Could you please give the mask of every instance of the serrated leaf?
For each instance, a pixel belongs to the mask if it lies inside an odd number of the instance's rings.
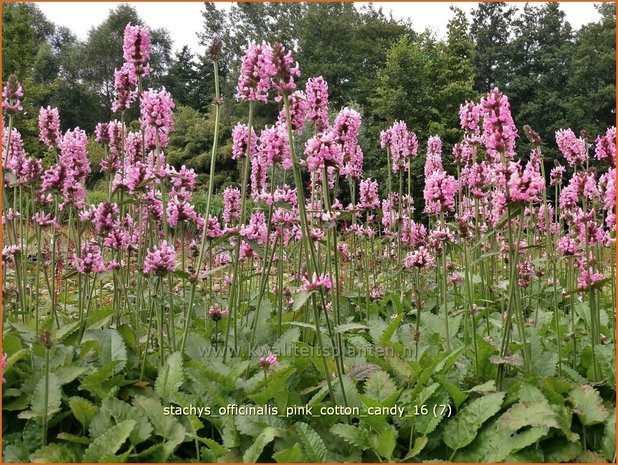
[[[417,456],[424,448],[428,444],[428,439],[426,436],[422,436],[416,438],[412,447],[406,455],[403,460],[404,462],[408,460]]]
[[[601,450],[603,454],[608,461],[613,461],[615,457],[616,453],[616,410],[614,409],[608,418],[605,427]]]
[[[397,435],[397,431],[393,427],[389,427],[382,431],[377,439],[377,443],[375,449],[381,456],[385,458],[389,461],[391,461],[393,452],[396,445]]]
[[[609,417],[609,412],[602,402],[602,400],[598,392],[591,385],[583,385],[577,387],[571,391],[570,396],[571,401],[574,407],[574,413],[577,414],[580,420],[584,426],[588,426],[604,422]]]
[[[264,447],[268,444],[273,441],[276,436],[277,430],[271,427],[267,427],[258,435],[253,443],[245,452],[243,456],[243,463],[256,463],[263,451]]]
[[[82,436],[78,436],[68,433],[64,432],[57,434],[57,439],[63,440],[69,442],[84,445],[88,445],[93,441],[87,437]]]
[[[263,405],[264,404],[282,390],[286,390],[286,383],[289,378],[296,370],[294,367],[280,367],[268,375],[267,380],[262,380],[247,394],[248,398],[259,404]]]
[[[104,331],[103,336],[100,342],[99,360],[102,366],[103,366],[113,361],[119,362],[114,367],[113,374],[116,374],[122,371],[126,365],[127,361],[127,351],[124,341],[116,329],[109,329]]]
[[[497,413],[500,409],[505,396],[504,392],[497,392],[474,400],[470,402],[449,421],[445,425],[443,437],[444,443],[453,450],[461,449],[471,443],[474,439],[483,423]]]
[[[85,368],[76,366],[65,366],[67,367],[62,367],[58,369],[54,372],[58,378],[60,384],[63,385],[67,384],[73,381],[83,374],[86,370]]]
[[[356,380],[364,380],[368,378],[372,374],[381,370],[380,366],[372,363],[363,363],[352,366],[346,373],[351,379]]]
[[[294,296],[294,303],[292,309],[293,312],[297,312],[307,301],[311,295],[311,292],[301,291]]]
[[[502,462],[511,454],[523,449],[533,444],[547,434],[549,430],[543,427],[525,429],[518,433],[514,433],[500,425],[499,421],[495,420],[487,424],[482,428],[474,442],[464,449],[460,450],[453,458],[453,462],[468,462],[485,463]]]
[[[557,415],[551,408],[546,399],[539,401],[523,401],[514,405],[503,414],[500,419],[501,424],[512,431],[516,431],[523,427],[530,426],[537,427],[544,426],[550,428],[559,428],[559,423]]]
[[[184,441],[185,433],[185,429],[175,417],[164,414],[164,410],[162,405],[157,399],[140,396],[136,396],[133,401],[133,405],[139,410],[146,415],[154,429],[154,433],[164,438],[169,441],[180,443]]]
[[[98,412],[99,408],[86,399],[79,397],[73,397],[69,399],[69,406],[73,415],[81,424],[84,430],[88,429],[90,423],[95,414]]]
[[[571,442],[562,438],[555,438],[543,443],[543,448],[545,455],[545,462],[550,463],[563,463],[572,462],[582,451],[582,446],[577,442]]]
[[[174,352],[168,356],[166,361],[160,370],[155,383],[155,390],[161,398],[167,401],[171,401],[178,392],[185,379],[184,374],[182,354],[179,352]]]
[[[347,424],[336,424],[331,427],[330,431],[334,434],[342,439],[349,444],[361,450],[366,450],[371,448],[371,436],[369,432],[363,428],[357,427]]]
[[[292,463],[305,462],[302,450],[299,443],[295,443],[292,447],[285,449],[279,451],[273,454],[273,457],[277,463]]]
[[[355,323],[345,323],[343,324],[337,325],[334,329],[335,334],[336,333],[343,333],[350,332],[358,330],[367,330],[370,328],[369,327],[363,324]]]
[[[298,438],[303,448],[305,455],[309,462],[326,462],[327,450],[323,440],[313,428],[307,424],[302,422],[300,422],[295,424],[295,428],[298,434]]]
[[[86,450],[83,457],[83,462],[99,462],[103,457],[107,458],[111,455],[112,456],[121,448],[128,438],[135,425],[135,420],[127,420],[112,427],[105,433],[101,436],[95,439]]]
[[[24,419],[35,418],[42,419],[46,417],[48,418],[59,411],[60,409],[62,393],[60,384],[56,375],[52,373],[49,374],[48,395],[47,407],[45,404],[45,390],[46,386],[45,381],[45,376],[42,377],[37,384],[34,391],[31,403],[31,410],[20,413],[19,417]]]
[[[365,384],[365,394],[370,397],[380,402],[384,401],[394,394],[397,390],[396,386],[387,373],[381,370],[371,374]]]
[[[75,451],[63,444],[57,444],[53,443],[38,449],[30,456],[30,462],[35,463],[59,463],[78,462],[79,459]]]
[[[134,420],[136,424],[134,429],[131,433],[129,439],[133,445],[137,445],[147,440],[152,433],[153,429],[144,413],[143,413],[131,405],[116,398],[108,397],[103,402],[101,408],[104,412],[111,416],[118,424],[126,420]]]

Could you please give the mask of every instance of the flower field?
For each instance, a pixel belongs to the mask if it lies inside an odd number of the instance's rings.
[[[46,161],[27,155],[17,121],[25,93],[13,75],[3,89],[2,449],[4,462],[494,462],[615,462],[616,320],[615,184],[616,127],[597,135],[561,129],[554,134],[562,158],[552,161],[544,157],[545,142],[531,127],[515,127],[507,95],[496,87],[476,102],[461,102],[459,117],[463,138],[446,154],[439,134],[422,141],[402,120],[384,128],[378,141],[388,165],[385,186],[364,175],[360,112],[329,107],[329,85],[321,76],[310,77],[303,88],[297,84],[303,67],[281,43],[249,43],[243,54],[235,95],[221,95],[219,82],[221,39],[213,38],[209,51],[215,85],[214,135],[204,213],[193,204],[197,177],[195,170],[169,164],[165,153],[174,130],[174,97],[165,88],[149,89],[151,42],[149,28],[128,24],[124,36],[124,65],[115,72],[113,112],[119,119],[98,124],[94,136],[105,156],[98,167],[89,160],[88,134],[79,127],[60,132],[60,113],[52,107],[40,108],[38,136],[51,158]],[[214,190],[222,101],[234,98],[246,107],[246,118],[233,127],[231,157],[238,165],[238,181],[219,192]],[[89,202],[87,180],[98,172],[105,178],[107,201]],[[254,127],[259,106],[276,101],[280,115],[265,127]],[[414,198],[413,163],[423,165],[422,198]],[[516,145],[526,138],[533,149],[525,159],[517,156]]]

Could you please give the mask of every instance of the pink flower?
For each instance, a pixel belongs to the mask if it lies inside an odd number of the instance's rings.
[[[370,179],[367,179],[360,182],[359,190],[360,196],[360,200],[359,204],[360,208],[364,209],[369,210],[376,208],[380,206],[380,201],[378,193],[378,181]]]
[[[437,136],[433,136],[428,139],[427,146],[427,155],[424,167],[424,173],[426,178],[430,176],[434,171],[443,171],[443,167],[441,155],[442,153],[442,144],[441,139]]]
[[[143,270],[145,274],[155,273],[158,276],[164,276],[169,272],[173,272],[176,266],[176,253],[174,247],[170,245],[164,240],[159,245],[148,251],[148,252],[144,260],[144,266]]]
[[[261,132],[259,138],[259,143],[257,149],[257,155],[261,161],[267,167],[273,166],[280,163],[285,171],[292,168],[292,163],[288,138],[287,129],[281,124],[277,123],[276,125],[270,127],[266,126]]]
[[[264,213],[260,211],[255,211],[251,216],[248,225],[241,227],[240,231],[240,235],[248,240],[254,240],[261,245],[265,243],[268,231],[265,217]]]
[[[415,267],[418,268],[435,268],[436,264],[435,260],[428,250],[425,246],[421,246],[415,251],[411,252],[405,257],[404,262],[404,267],[408,269]]]
[[[252,198],[257,201],[257,200],[265,195],[267,195],[266,191],[267,185],[267,168],[263,161],[258,156],[254,156],[251,160],[251,186]]]
[[[343,143],[356,144],[359,135],[361,123],[361,115],[357,112],[345,106],[338,114],[334,122],[332,129],[337,139]]]
[[[391,153],[392,161],[392,169],[394,173],[400,170],[408,171],[409,167],[409,158],[417,156],[418,145],[418,141],[415,134],[408,132],[406,123],[402,121],[396,121],[388,130],[382,131],[380,136],[382,148],[389,148]]]
[[[48,107],[46,109],[41,107],[38,120],[40,133],[39,136],[40,141],[48,147],[51,148],[58,146],[61,140],[60,131],[60,122],[58,110],[55,108]]]
[[[223,213],[223,219],[226,224],[230,224],[239,221],[240,218],[241,194],[239,189],[232,187],[227,187],[223,193],[224,208]]]
[[[107,271],[99,246],[95,244],[87,243],[82,245],[81,256],[74,255],[72,261],[73,267],[80,273],[88,274],[91,273],[101,273]]]
[[[236,98],[239,100],[260,101],[266,103],[268,99],[268,92],[271,86],[271,78],[278,72],[273,63],[273,50],[269,45],[264,42],[259,45],[252,41],[248,45],[242,59],[239,78],[237,86]]]
[[[114,72],[114,89],[115,99],[112,105],[112,111],[117,112],[121,112],[126,110],[131,107],[131,105],[137,96],[136,88],[137,86],[137,77],[134,66],[130,63],[124,63],[122,67]]]
[[[67,168],[71,172],[73,176],[81,182],[85,182],[87,176],[91,171],[87,151],[88,138],[85,132],[78,127],[73,130],[67,130],[60,143],[60,148],[59,163]]]
[[[11,74],[8,79],[2,93],[2,108],[7,113],[16,113],[24,110],[23,109],[20,99],[24,96],[23,90],[15,75]]]
[[[425,208],[424,212],[431,215],[432,214],[436,215],[448,211],[454,211],[455,206],[454,201],[458,188],[456,180],[453,176],[447,175],[445,171],[434,171],[426,180],[424,191]]]
[[[308,103],[304,92],[300,91],[296,91],[289,96],[289,98],[291,125],[292,129],[301,133],[307,120]],[[286,124],[286,112],[284,107],[279,113],[278,122],[284,125]]]
[[[582,291],[584,290],[588,290],[591,286],[600,281],[605,277],[600,273],[594,271],[591,266],[586,266],[586,262],[582,261],[578,265],[580,273],[578,279],[578,290]]]
[[[174,103],[170,93],[163,88],[161,91],[155,92],[152,89],[144,92],[141,98],[140,110],[141,110],[140,122],[143,129],[154,128],[159,129],[168,134],[172,131],[174,126],[173,119],[173,115]]]
[[[408,217],[404,217],[402,221],[401,239],[403,244],[411,247],[416,249],[424,244],[427,236],[427,232],[425,227],[422,223],[417,223],[413,220]]]
[[[583,164],[587,159],[586,142],[581,138],[577,138],[571,129],[561,129],[555,132],[556,141],[559,149],[562,153],[570,166],[574,166],[577,164]]]
[[[149,59],[152,49],[150,39],[150,31],[148,27],[132,26],[130,23],[126,25],[124,32],[123,51],[123,56],[125,61],[134,65],[137,74],[147,74],[147,68],[143,67]]]
[[[471,165],[475,161],[476,155],[476,145],[466,138],[460,143],[456,143],[453,147],[453,158],[455,162],[459,165],[466,167]]]
[[[607,160],[612,167],[616,165],[616,127],[611,127],[607,129],[605,136],[598,136],[596,140],[595,153],[595,158],[599,160]]]
[[[482,110],[480,105],[478,105],[473,102],[466,101],[465,104],[460,105],[459,115],[461,128],[465,131],[473,134],[478,135],[480,131],[479,124]]]
[[[248,136],[249,130],[248,125],[238,122],[232,131],[232,159],[236,160],[245,158],[247,155]],[[250,154],[255,153],[255,149],[257,142],[257,134],[252,129],[251,134],[251,142]]]
[[[210,319],[216,322],[229,315],[229,311],[225,309],[222,309],[220,305],[216,304],[214,304],[209,308],[208,313],[208,315]]]
[[[566,170],[564,166],[559,165],[559,166],[554,167],[550,172],[550,186],[554,186],[561,185],[562,183],[563,177]]]
[[[307,167],[310,172],[320,171],[327,167],[341,167],[343,160],[343,155],[341,145],[336,142],[335,136],[330,130],[319,134],[309,139],[305,145],[305,150]]]
[[[359,179],[363,176],[363,165],[364,155],[362,149],[358,144],[354,143],[349,144],[345,143],[343,146],[343,165],[339,171],[341,175],[348,178]]]
[[[483,119],[483,142],[488,150],[488,154],[494,162],[500,160],[500,153],[504,153],[506,158],[512,158],[515,152],[515,140],[518,136],[517,130],[511,115],[510,105],[507,97],[498,90],[498,88],[494,88],[486,97],[482,98],[480,103]]]
[[[268,355],[265,357],[260,357],[259,362],[260,366],[266,371],[270,370],[277,367],[280,364],[275,354],[269,351]]]
[[[326,291],[331,289],[332,283],[330,279],[327,275],[323,274],[318,277],[315,271],[310,282],[304,275],[301,279],[302,283],[301,289],[307,292],[312,292],[317,290],[322,289]]]
[[[328,89],[328,85],[321,75],[318,77],[311,78],[307,81],[305,90],[307,102],[307,119],[314,121],[317,132],[321,132],[329,125],[328,116],[328,106],[329,100]]]
[[[564,236],[557,240],[557,248],[563,256],[571,256],[576,254],[578,250],[578,244],[573,238],[568,236]]]
[[[526,203],[540,201],[539,195],[545,188],[545,182],[538,170],[529,163],[522,172],[519,162],[516,163],[510,162],[509,170],[510,174],[508,182],[510,201],[521,201]]]
[[[272,62],[276,72],[273,78],[273,87],[278,93],[277,101],[282,96],[288,96],[297,88],[293,78],[300,76],[300,71],[298,67],[298,63],[294,61],[290,51],[287,51],[286,49],[281,43],[277,42],[272,46]]]

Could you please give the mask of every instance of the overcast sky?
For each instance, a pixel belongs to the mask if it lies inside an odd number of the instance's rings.
[[[176,50],[187,44],[195,52],[204,53],[199,45],[196,33],[202,29],[202,20],[203,2],[127,2],[136,8],[140,17],[150,26],[154,28],[165,27],[170,33]],[[52,22],[69,27],[80,39],[85,39],[90,29],[99,24],[106,18],[108,13],[117,3],[113,2],[39,2],[38,6]],[[396,19],[410,19],[415,30],[420,31],[426,28],[431,28],[440,36],[444,35],[447,23],[451,16],[449,5],[454,4],[466,12],[471,11],[477,4],[466,2],[374,2],[374,5],[383,7],[385,12],[391,11]],[[561,8],[565,11],[567,19],[576,30],[584,24],[598,20],[599,16],[592,2],[561,2]],[[216,4],[220,8],[229,8],[230,4],[221,2]],[[519,8],[523,7],[523,3],[515,3]],[[358,2],[357,6],[367,4]]]

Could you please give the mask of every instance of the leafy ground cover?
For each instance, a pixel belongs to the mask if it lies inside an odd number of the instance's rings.
[[[209,184],[203,217],[192,204],[196,173],[166,163],[165,151],[173,125],[173,97],[164,89],[146,90],[150,41],[147,28],[126,26],[123,68],[116,71],[114,108],[121,120],[97,125],[96,138],[107,153],[99,168],[108,181],[107,201],[87,203],[85,184],[91,173],[85,132],[78,128],[60,134],[57,110],[40,109],[40,139],[55,161],[50,167],[25,153],[14,120],[24,93],[14,77],[4,87],[3,182],[3,452],[5,462],[179,461],[224,462],[452,461],[459,462],[594,462],[615,460],[615,127],[595,138],[566,129],[555,133],[565,164],[553,165],[543,158],[543,143],[532,128],[516,129],[507,97],[496,88],[478,102],[462,102],[460,117],[463,136],[451,155],[443,154],[439,136],[430,137],[423,152],[415,134],[400,120],[382,132],[380,143],[390,164],[386,187],[363,175],[363,152],[357,141],[362,115],[345,107],[332,119],[328,112],[328,85],[321,77],[310,78],[304,90],[296,89],[299,66],[281,44],[249,44],[245,52],[235,98],[247,104],[248,120],[234,127],[232,157],[239,163],[240,182],[223,190],[223,214],[212,216],[213,184]],[[253,126],[254,111],[273,97],[282,107],[276,122],[257,131]],[[424,163],[424,199],[412,199],[411,163]],[[527,161],[515,158],[517,137],[528,137],[534,147]],[[209,49],[216,77],[221,43],[216,37]],[[139,122],[124,121],[131,106],[140,108]],[[215,125],[218,129],[221,99],[216,79]],[[216,169],[217,135],[212,150],[210,180]]]

